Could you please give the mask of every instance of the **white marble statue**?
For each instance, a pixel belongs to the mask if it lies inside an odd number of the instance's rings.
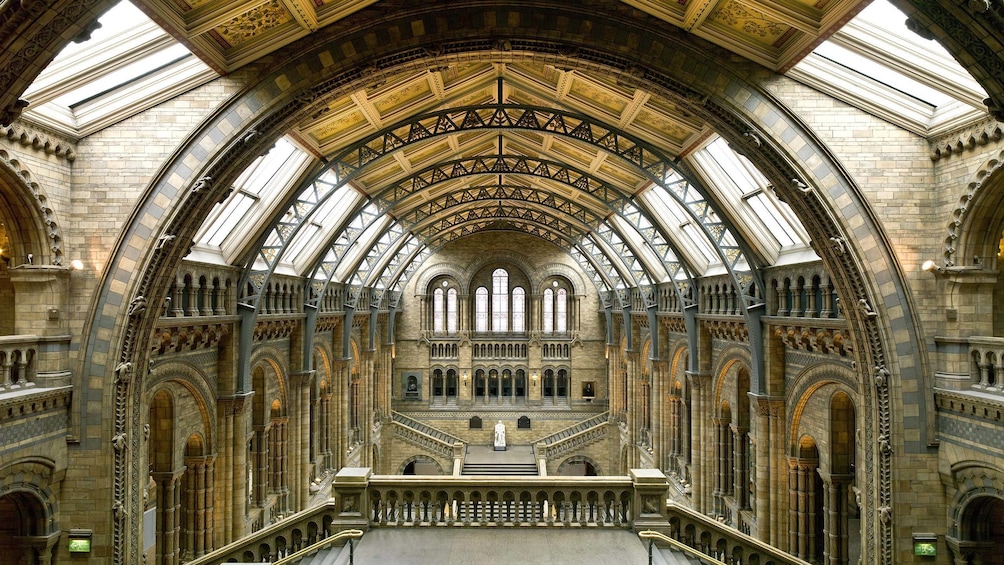
[[[494,429],[494,446],[495,450],[506,450],[506,442],[505,433],[506,435],[505,425],[499,420]]]

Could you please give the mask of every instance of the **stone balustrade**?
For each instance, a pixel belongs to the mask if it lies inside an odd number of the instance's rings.
[[[973,336],[969,338],[969,383],[972,389],[998,393],[1004,392],[1004,337]]]
[[[289,517],[229,545],[191,561],[188,565],[207,565],[231,561],[256,562],[280,559],[344,530],[398,527],[530,527],[558,529],[584,527],[618,528],[655,531],[731,565],[807,565],[803,561],[703,515],[666,500],[668,481],[661,471],[652,469],[632,469],[629,476],[569,477],[504,477],[392,476],[372,475],[369,468],[344,468],[335,476],[329,501]]]
[[[781,550],[738,531],[712,518],[696,512],[687,507],[667,500],[666,505],[667,524],[649,525],[647,529],[659,532],[676,541],[730,565],[808,565],[806,562]]]
[[[62,336],[9,335],[0,337],[0,393],[19,391],[34,387],[46,388],[67,386],[71,384],[68,355],[71,336]]]
[[[539,478],[517,477],[421,477],[371,476],[369,482],[368,519],[371,527],[406,526],[441,526],[472,527],[493,525],[499,527],[537,526],[542,527],[596,526],[630,528],[634,513],[632,480],[628,477],[559,477]]]

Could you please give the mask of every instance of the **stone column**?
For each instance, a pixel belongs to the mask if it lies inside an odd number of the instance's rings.
[[[849,540],[848,509],[847,504],[850,487],[854,479],[854,475],[831,475],[819,469],[819,474],[823,480],[824,512],[824,531],[826,538],[826,543],[823,550],[824,562],[829,565],[849,565]]]
[[[309,441],[310,387],[312,383],[313,371],[308,371],[291,375],[289,380],[292,391],[290,397],[291,402],[289,413],[291,428],[288,438],[289,487],[291,491],[290,510],[297,511],[306,508],[309,482]]]
[[[687,375],[691,393],[691,410],[690,417],[692,425],[690,445],[692,450],[691,460],[692,472],[692,503],[696,511],[706,513],[711,510],[710,505],[713,479],[711,473],[713,466],[709,464],[713,460],[714,452],[714,444],[709,439],[710,412],[707,397],[710,393],[711,377],[709,373],[688,371]]]

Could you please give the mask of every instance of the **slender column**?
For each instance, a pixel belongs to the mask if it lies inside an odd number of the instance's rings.
[[[732,488],[733,496],[739,509],[745,509],[749,508],[749,502],[746,495],[748,479],[747,472],[748,463],[747,460],[747,442],[746,437],[748,432],[745,428],[734,427],[730,430],[732,437]]]
[[[787,305],[787,294],[789,290],[786,281],[782,279],[779,283],[777,291],[778,297],[778,309],[776,315],[779,316],[788,316],[789,313]]]
[[[757,528],[756,537],[761,541],[777,546],[776,520],[770,513],[773,506],[772,502],[770,470],[771,470],[769,401],[767,397],[757,396],[755,400],[756,414],[756,428],[757,432],[754,457],[757,464],[755,468],[755,506],[754,510],[757,517]]]
[[[182,295],[185,291],[185,285],[183,279],[175,277],[174,286],[171,293],[171,300],[172,308],[171,312],[173,317],[182,317],[186,314],[183,309]]]
[[[699,512],[708,512],[710,508],[710,495],[712,487],[711,472],[713,468],[709,464],[713,455],[713,447],[708,439],[709,433],[707,420],[710,413],[707,406],[707,397],[711,379],[710,374],[701,372],[688,371],[687,374],[691,389],[691,411],[689,415],[692,426],[690,443],[692,451],[691,459],[692,473],[692,501],[695,509]]]
[[[186,290],[188,298],[188,308],[185,315],[192,316],[199,316],[200,312],[198,303],[198,299],[200,291],[200,287],[197,281],[193,278],[191,283]]]
[[[831,301],[831,293],[830,295],[831,287],[828,278],[824,276],[821,280],[820,287],[820,297],[821,301],[820,318],[828,318],[832,316]]]

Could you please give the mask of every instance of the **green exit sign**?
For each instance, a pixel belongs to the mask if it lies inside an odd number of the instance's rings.
[[[69,553],[89,553],[91,550],[91,540],[88,538],[76,538],[78,539],[71,538],[69,541]]]
[[[914,552],[915,556],[936,556],[937,552],[936,543],[932,542],[926,542],[914,541]]]

